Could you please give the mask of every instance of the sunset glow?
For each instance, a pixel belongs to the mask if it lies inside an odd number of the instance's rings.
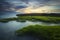
[[[43,3],[40,3],[40,2],[36,0],[37,1],[27,1],[29,2],[25,5],[26,7],[25,8],[17,9],[16,12],[25,13],[60,13],[60,7],[59,5],[60,3],[58,2],[59,3],[51,2],[46,3],[44,0]]]
[[[58,12],[58,10],[53,8],[53,7],[46,6],[35,8],[31,6],[29,7],[17,10],[16,12],[28,13],[53,13],[60,12],[60,9]]]

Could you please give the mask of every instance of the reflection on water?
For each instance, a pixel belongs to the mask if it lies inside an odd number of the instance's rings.
[[[5,18],[17,17],[16,16],[16,14],[20,14],[16,12],[0,12],[0,19]]]
[[[32,40],[36,39],[31,36],[25,36],[19,37],[15,35],[15,31],[19,29],[25,27],[23,26],[27,26],[34,23],[30,22],[26,21],[28,22],[21,22],[13,21],[9,21],[11,22],[6,22],[4,23],[0,22],[0,40]],[[15,15],[19,13],[11,12],[0,12],[0,19],[4,18],[15,17],[17,16]]]
[[[23,26],[27,26],[31,24],[32,22],[27,23],[29,22],[22,23],[14,21],[10,21],[12,22],[4,23],[0,23],[0,37],[1,39],[0,40],[21,40],[19,39],[24,40],[22,39],[27,40],[28,39],[29,40],[26,35],[26,38],[25,36],[21,37],[17,37],[15,34],[15,31],[19,29],[25,27]],[[32,37],[28,37],[30,38]],[[29,39],[31,40],[33,39]]]
[[[0,40],[35,40],[36,38],[31,37],[33,36],[25,36],[19,37],[15,35],[15,31],[26,26],[31,25],[39,24],[40,25],[46,25],[51,26],[58,25],[60,24],[53,24],[49,23],[37,22],[33,22],[29,21],[23,22],[13,21],[8,22],[4,23],[0,22]],[[14,17],[17,17],[15,15],[17,14],[15,13],[9,13],[8,11],[8,13],[0,15],[0,19],[1,18]]]
[[[11,21],[7,23],[0,23],[0,37],[1,39],[0,40],[24,40],[22,39],[27,40],[33,40],[33,39],[30,35],[27,39],[27,36],[19,37],[18,38],[15,34],[15,31],[19,29],[29,25],[33,25],[38,24],[43,25],[42,22],[29,22],[31,21],[21,22]],[[48,24],[44,24],[47,25],[49,26]],[[53,24],[53,25],[54,25],[55,24]],[[50,26],[51,24],[52,25],[51,23]]]

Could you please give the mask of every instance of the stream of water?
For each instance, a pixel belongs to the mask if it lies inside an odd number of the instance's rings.
[[[0,22],[0,40],[34,40],[36,39],[31,36],[23,36],[19,37],[15,35],[15,31],[29,25],[36,25],[34,24],[45,25],[52,26],[56,25],[60,25],[60,24],[47,23],[41,22],[33,22],[29,21],[23,22],[12,21],[5,23]],[[15,17],[16,17],[16,14],[18,13],[12,12],[2,12],[4,13],[0,13],[0,19],[4,18]]]

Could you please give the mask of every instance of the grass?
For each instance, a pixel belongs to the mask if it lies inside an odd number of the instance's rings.
[[[7,18],[3,19],[0,19],[0,22],[7,22],[17,20],[17,18]]]
[[[18,16],[19,19],[24,20],[35,21],[40,21],[47,22],[56,23],[60,23],[60,17],[56,17],[48,16]]]
[[[52,23],[60,23],[60,17],[57,17],[53,16],[55,17],[51,16],[19,16],[16,18],[12,18],[0,19],[0,22],[7,22],[16,20],[17,21],[21,22],[25,22],[26,20],[36,22],[34,21],[39,21]]]
[[[39,38],[39,40],[40,40],[41,37],[43,40],[60,40],[60,26],[47,26],[35,25],[31,25],[26,27],[25,27],[16,31],[16,35],[20,36],[25,35],[31,35],[35,37]]]
[[[14,20],[18,22],[25,22],[27,20],[23,20],[18,18],[13,17],[15,18],[8,18],[0,19],[0,23],[1,22],[5,23],[10,21],[14,21]]]

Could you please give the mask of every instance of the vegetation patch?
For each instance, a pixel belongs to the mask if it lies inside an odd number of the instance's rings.
[[[0,19],[0,22],[7,22],[17,20],[17,18],[7,18],[3,19]]]
[[[39,22],[43,21],[42,22],[55,23],[60,23],[60,17],[50,16],[19,16],[16,18],[10,18],[0,19],[0,22],[7,22],[16,20],[17,21],[21,22],[25,22],[26,20],[35,22],[36,21],[41,21]]]
[[[53,23],[60,23],[60,17],[57,17],[53,16],[55,17],[51,16],[18,16],[18,19],[24,20],[35,21],[40,21]]]
[[[39,40],[40,40],[41,37],[42,39],[43,40],[60,40],[60,26],[47,26],[35,25],[32,25],[25,27],[16,31],[16,35],[20,36],[27,35],[31,35],[35,37],[39,38]]]

